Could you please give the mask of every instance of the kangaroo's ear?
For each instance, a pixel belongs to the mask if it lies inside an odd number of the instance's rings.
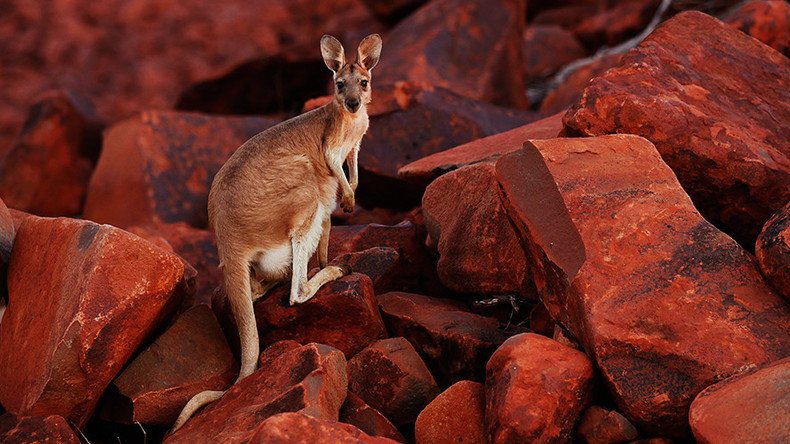
[[[344,50],[341,43],[333,36],[326,34],[321,38],[320,45],[322,56],[327,67],[334,72],[338,72],[345,63],[345,59]]]
[[[382,38],[377,34],[371,34],[363,39],[360,43],[358,49],[358,62],[368,70],[372,70],[376,65],[378,63],[382,47]]]

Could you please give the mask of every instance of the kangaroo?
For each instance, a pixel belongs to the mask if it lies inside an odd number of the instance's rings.
[[[321,38],[320,47],[325,64],[334,74],[334,97],[328,104],[281,123],[256,135],[239,147],[214,177],[208,200],[209,224],[215,235],[226,293],[240,335],[241,361],[238,382],[255,371],[259,353],[259,338],[252,304],[279,282],[291,279],[290,305],[299,304],[311,299],[321,286],[350,273],[347,266],[327,266],[331,214],[337,205],[338,188],[342,194],[341,205],[344,211],[351,212],[355,204],[354,194],[358,185],[358,156],[361,140],[369,125],[366,106],[371,100],[371,71],[378,62],[382,45],[380,36],[372,33],[359,43],[356,63],[347,63],[342,45],[336,38],[326,34]],[[220,398],[225,391],[204,391],[194,396],[183,409],[171,431],[177,430],[201,407]],[[320,271],[308,281],[308,262],[317,249]],[[349,180],[342,168],[344,161],[348,164]]]

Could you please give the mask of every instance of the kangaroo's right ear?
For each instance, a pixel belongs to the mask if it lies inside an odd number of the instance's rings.
[[[326,34],[321,38],[320,45],[322,56],[327,67],[334,72],[338,72],[345,63],[345,59],[344,50],[341,43],[331,35]]]

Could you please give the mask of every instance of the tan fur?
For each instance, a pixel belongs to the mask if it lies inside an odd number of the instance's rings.
[[[335,88],[334,100],[324,106],[279,124],[255,136],[239,147],[214,178],[208,201],[209,223],[215,234],[227,296],[240,334],[241,350],[241,366],[238,381],[255,371],[259,353],[258,335],[252,303],[276,283],[291,278],[290,304],[302,303],[310,299],[321,286],[348,273],[347,267],[326,266],[331,214],[336,205],[339,191],[342,197],[341,205],[348,213],[354,209],[354,193],[358,184],[357,159],[360,142],[368,127],[367,105],[371,98],[370,71],[378,61],[381,48],[381,38],[374,33],[359,44],[357,62],[347,65],[342,45],[333,37],[326,35],[321,39],[321,52],[328,67],[334,72]],[[200,407],[221,397],[223,392],[207,391],[197,395],[187,404],[173,427],[176,431]],[[307,280],[307,263],[318,248],[321,270],[312,279]],[[349,180],[341,170],[344,160],[349,165]]]

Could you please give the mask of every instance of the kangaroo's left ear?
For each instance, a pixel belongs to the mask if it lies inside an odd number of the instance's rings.
[[[371,34],[363,39],[360,43],[358,49],[358,62],[369,71],[373,69],[376,65],[378,63],[382,47],[382,38],[377,34]]]

